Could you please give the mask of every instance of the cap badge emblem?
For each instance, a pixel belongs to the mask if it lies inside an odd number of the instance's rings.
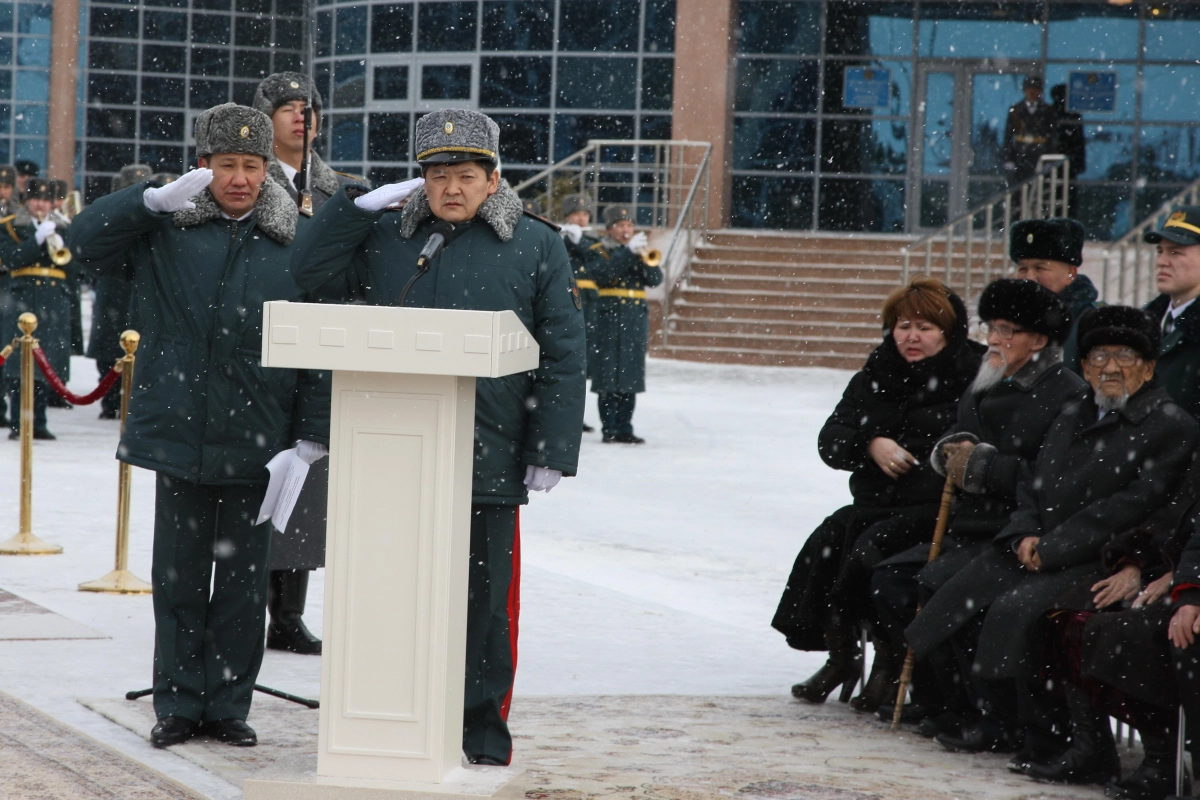
[[[241,138],[249,138],[250,134],[250,130],[249,126],[243,126],[240,130],[239,134]]]
[[[1186,216],[1185,212],[1177,211],[1171,215],[1168,221],[1168,224],[1182,222],[1186,221]]]
[[[296,89],[300,88],[300,84],[296,81],[291,81],[290,83],[290,87],[294,89]]]
[[[453,133],[455,127],[453,121],[446,121],[443,127],[445,134],[449,135]]]
[[[1026,239],[1028,244],[1032,244],[1034,240],[1034,236],[1032,233],[1027,235]]]

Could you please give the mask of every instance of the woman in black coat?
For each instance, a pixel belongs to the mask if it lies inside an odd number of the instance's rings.
[[[865,368],[854,376],[818,438],[819,455],[830,467],[851,472],[850,488],[855,502],[831,514],[809,537],[797,557],[772,624],[795,650],[829,650],[828,662],[807,681],[791,687],[794,697],[820,703],[840,684],[842,702],[848,701],[861,671],[862,656],[857,639],[858,625],[870,619],[869,570],[882,560],[931,537],[944,480],[929,467],[929,454],[937,439],[955,422],[958,400],[976,374],[984,348],[967,337],[968,312],[960,299],[935,279],[921,277],[894,291],[883,306],[884,339],[868,358]]]

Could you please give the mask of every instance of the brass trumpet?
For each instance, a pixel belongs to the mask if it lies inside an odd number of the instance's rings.
[[[653,268],[658,267],[662,264],[663,257],[662,253],[659,249],[645,249],[640,255],[645,265]]]
[[[71,262],[72,258],[72,253],[66,246],[63,238],[56,231],[47,237],[44,244],[48,255],[52,263],[57,266],[63,266]],[[47,218],[43,216],[36,219],[39,224]]]

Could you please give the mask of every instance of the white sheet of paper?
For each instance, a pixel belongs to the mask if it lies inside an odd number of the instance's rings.
[[[289,464],[283,479],[277,503],[271,518],[273,526],[282,533],[286,531],[287,524],[294,509],[311,466],[300,458],[296,450],[290,450],[294,455]]]
[[[261,524],[272,518],[277,507],[281,491],[292,462],[298,458],[298,452],[296,448],[278,452],[268,463],[267,468],[271,476],[255,525]]]

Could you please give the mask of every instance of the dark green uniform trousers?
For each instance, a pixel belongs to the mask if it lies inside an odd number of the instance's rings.
[[[519,511],[517,506],[474,504],[472,508],[464,708],[463,751],[469,757],[488,756],[504,763],[511,761],[512,741],[507,722],[517,659],[520,571]]]
[[[629,435],[633,434],[632,418],[636,403],[636,393],[625,393],[606,391],[599,391],[598,396],[598,407],[602,422],[602,431],[604,435],[616,436]]]
[[[264,631],[268,583],[269,525],[254,526],[266,486],[217,486],[188,483],[159,472],[157,476],[152,575],[156,636],[153,698],[157,718],[175,716],[197,722],[247,718],[264,650]]]

